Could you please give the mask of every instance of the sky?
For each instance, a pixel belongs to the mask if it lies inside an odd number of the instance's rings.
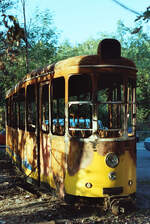
[[[109,34],[116,31],[118,21],[122,20],[125,25],[129,27],[134,26],[134,21],[137,17],[135,14],[124,9],[111,0],[26,0],[26,15],[28,19],[32,17],[37,7],[42,10],[48,9],[52,12],[55,25],[60,33],[60,42],[67,40],[74,45],[81,43],[90,38],[97,38],[102,33]],[[122,3],[128,7],[140,13],[145,10],[150,4],[149,0],[118,0]],[[19,7],[16,9],[20,12],[23,8]],[[148,29],[149,27],[147,24],[146,28]]]

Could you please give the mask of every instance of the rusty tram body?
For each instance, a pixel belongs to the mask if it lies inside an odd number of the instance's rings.
[[[119,42],[114,39],[106,39],[99,43],[97,55],[81,56],[73,57],[30,73],[12,89],[6,94],[7,110],[6,139],[8,148],[7,152],[24,172],[28,176],[36,180],[40,183],[46,183],[53,188],[58,189],[61,195],[66,195],[79,196],[93,198],[101,198],[110,203],[123,198],[130,198],[136,193],[136,139],[135,135],[136,121],[136,68],[133,62],[125,58],[121,57],[121,47]]]

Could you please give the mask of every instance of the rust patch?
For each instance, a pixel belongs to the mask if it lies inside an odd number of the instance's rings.
[[[88,165],[89,165],[93,158],[93,147],[92,143],[88,142],[88,143],[82,141],[82,143],[79,138],[71,138],[70,143],[69,152],[67,160],[67,167],[69,175],[72,176],[76,174],[79,170],[80,169],[84,168]]]
[[[83,152],[84,143],[82,142],[77,138],[71,138],[70,143],[69,152],[67,160],[68,170],[69,175],[73,176],[79,169],[80,168],[80,164]]]
[[[83,153],[82,156],[80,164],[80,169],[87,167],[91,162],[92,162],[94,153],[93,152],[93,144],[90,142],[86,142],[88,143],[84,143]]]
[[[63,199],[65,190],[64,187],[65,171],[66,164],[65,161],[66,156],[64,152],[59,151],[58,150],[59,155],[59,159],[57,154],[54,154],[58,151],[56,150],[54,148],[52,151],[52,167],[53,179],[58,193],[61,199],[62,197]]]
[[[54,184],[55,182],[56,190],[57,192],[59,197],[63,199],[64,197],[65,192],[64,185],[64,181],[63,183],[62,178],[60,178],[59,174],[56,174],[52,169]]]
[[[119,156],[120,155],[124,154],[125,151],[129,151],[130,154],[134,162],[136,163],[136,141],[134,140],[130,140],[128,141],[123,141],[119,142],[121,141],[103,142],[98,142],[96,146],[96,149],[98,153],[102,156],[104,156],[108,153],[110,152],[114,152],[115,154]]]

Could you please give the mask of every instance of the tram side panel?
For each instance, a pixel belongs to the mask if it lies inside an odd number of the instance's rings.
[[[6,144],[8,147],[6,149],[8,154],[12,159],[15,162],[17,162],[17,159],[19,155],[17,154],[19,154],[18,151],[18,134],[17,130],[16,130],[11,127],[8,127],[7,125],[6,130]]]
[[[49,134],[46,134],[42,132],[40,134],[40,180],[41,182],[50,183],[51,175],[51,149],[50,138]]]
[[[65,138],[62,136],[52,136],[51,143],[51,177],[51,183],[50,181],[51,186],[57,188],[57,189],[62,188],[63,188],[64,183],[64,179],[66,166],[66,161],[65,144]]]
[[[25,135],[26,137],[25,144],[22,151],[22,166],[24,171],[26,175],[34,179],[38,179],[38,175],[37,158],[37,151],[36,140],[36,136],[34,132],[26,132]]]

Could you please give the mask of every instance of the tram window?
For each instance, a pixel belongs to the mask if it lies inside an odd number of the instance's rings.
[[[107,76],[99,79],[98,84],[98,93],[97,98],[99,102],[103,102],[112,101],[116,102],[117,101],[123,101],[124,99],[123,85],[123,81],[120,76],[119,80],[116,76],[111,75],[113,76],[111,77]]]
[[[42,98],[41,107],[41,125],[42,131],[48,133],[49,131],[49,85],[47,84],[43,86],[42,87],[42,93],[41,100]]]
[[[89,137],[92,133],[92,109],[91,102],[86,102],[91,100],[92,84],[91,79],[89,75],[83,74],[84,75],[79,75],[71,76],[69,80],[69,102],[71,103],[72,102],[69,107],[69,134],[72,136],[76,137],[85,138]],[[76,101],[78,102],[73,102],[71,101]]]
[[[11,124],[12,122],[12,127],[15,128],[17,128],[17,116],[18,118],[17,113],[17,94],[15,94],[14,96],[13,94],[12,101],[12,105],[11,103],[12,107],[12,116],[11,117],[12,121]]]
[[[36,109],[37,105],[36,107],[35,91],[35,85],[29,85],[27,88],[27,131],[29,131],[34,132],[36,127]]]
[[[51,88],[52,96],[51,104],[52,108],[52,113],[51,128],[52,134],[62,136],[65,134],[65,82],[64,78],[57,78],[52,80],[52,84]]]
[[[98,109],[98,121],[102,122],[104,127],[102,129],[98,124],[98,132],[101,138],[102,137],[120,137],[123,135],[123,131],[122,133],[124,119],[123,118],[123,106],[124,98],[123,85],[123,81],[120,76],[119,79],[115,76],[112,75],[111,77],[107,75],[103,78],[99,79],[98,84],[98,90],[97,99],[99,104]]]
[[[24,88],[20,89],[20,90],[18,94],[18,99],[19,113],[19,129],[25,130],[25,89]]]
[[[10,126],[11,126],[11,98],[8,98],[6,102],[7,106],[7,125]]]
[[[10,127],[13,127],[13,100],[11,95],[10,100]]]
[[[136,107],[135,102],[135,85],[134,81],[130,80],[128,81],[127,92],[127,114],[128,130],[128,136],[133,136],[135,133],[134,121],[135,117],[135,105]]]
[[[91,100],[92,84],[91,80],[90,75],[84,74],[82,75],[74,75],[70,77],[69,82],[69,101],[87,101]]]
[[[105,129],[120,129],[122,128],[123,120],[123,116],[120,115],[123,115],[123,109],[121,105],[113,104],[106,104],[104,105],[99,105],[98,110],[98,120],[102,121],[104,128]]]
[[[89,137],[91,135],[92,123],[92,106],[88,104],[74,104],[70,106],[69,111],[69,133],[71,136],[85,138]]]

